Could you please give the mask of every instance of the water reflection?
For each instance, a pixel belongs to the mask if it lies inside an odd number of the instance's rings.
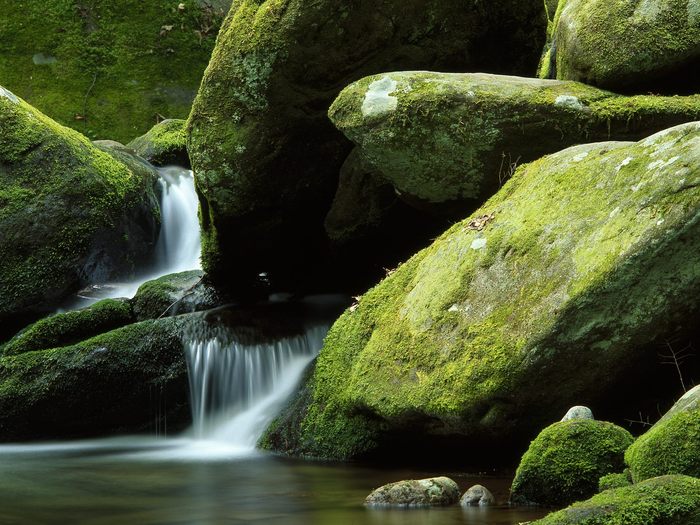
[[[99,525],[131,524],[135,525],[249,523],[296,525],[395,525],[445,525],[458,524],[489,525],[512,525],[540,517],[543,513],[535,509],[462,509],[455,507],[440,509],[406,511],[366,509],[362,506],[363,499],[373,488],[391,481],[435,475],[440,473],[368,468],[355,465],[334,465],[294,461],[263,454],[248,455],[234,459],[189,459],[183,454],[174,462],[175,451],[188,449],[181,443],[163,440],[144,441],[113,439],[71,444],[0,447],[0,524],[48,524],[87,523]],[[490,487],[501,501],[507,497],[508,480],[503,478],[477,478],[448,473],[464,489],[479,481]],[[164,451],[169,451],[172,457],[164,458]]]

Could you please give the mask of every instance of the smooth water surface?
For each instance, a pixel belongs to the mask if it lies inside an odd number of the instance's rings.
[[[0,446],[0,524],[65,524],[128,525],[245,523],[304,525],[341,525],[360,524],[383,525],[514,525],[541,517],[545,513],[538,509],[501,507],[488,509],[455,507],[419,510],[367,510],[361,503],[373,488],[391,481],[449,474],[464,490],[475,483],[484,484],[492,490],[499,501],[506,500],[509,480],[497,477],[474,477],[446,471],[416,471],[369,468],[364,466],[305,462],[256,453],[205,460],[186,454],[193,444],[174,440],[153,440],[132,438],[52,445]]]

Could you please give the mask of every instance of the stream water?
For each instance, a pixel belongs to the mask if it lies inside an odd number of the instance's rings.
[[[304,318],[300,330],[270,338],[260,338],[221,328],[213,330],[196,326],[184,339],[189,376],[194,427],[179,438],[127,437],[72,442],[0,446],[0,524],[216,524],[220,523],[430,525],[434,524],[515,525],[545,515],[540,509],[499,507],[462,509],[458,507],[407,511],[367,509],[362,504],[367,493],[382,484],[403,479],[450,475],[463,490],[478,482],[487,485],[502,504],[508,500],[509,477],[473,476],[457,473],[401,470],[354,465],[296,461],[258,452],[254,446],[267,426],[296,388],[304,371],[320,350],[329,325],[329,312],[335,312],[332,300],[312,300],[318,319]],[[161,231],[154,264],[131,282],[104,286],[98,297],[131,297],[144,281],[170,273],[199,268],[199,237],[196,196],[191,172],[177,168],[160,169],[163,190]],[[282,309],[284,324],[288,324],[288,311]],[[85,297],[83,305],[97,298]]]

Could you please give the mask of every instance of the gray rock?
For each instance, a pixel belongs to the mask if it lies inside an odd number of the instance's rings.
[[[463,495],[460,500],[460,505],[464,507],[469,506],[490,506],[495,504],[495,498],[491,492],[486,487],[477,484],[469,488]]]
[[[456,503],[459,498],[459,487],[454,481],[446,477],[438,477],[419,480],[405,480],[388,484],[374,490],[365,500],[365,505],[376,507],[417,507],[444,506]]]
[[[570,408],[562,419],[561,421],[566,421],[574,419],[584,419],[593,420],[595,419],[592,412],[588,407],[582,406],[575,406]]]

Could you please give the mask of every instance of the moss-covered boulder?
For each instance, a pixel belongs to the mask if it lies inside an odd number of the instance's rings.
[[[555,18],[551,47],[543,60],[540,73],[551,78],[575,80],[609,89],[638,93],[653,92],[697,92],[700,79],[700,6],[696,0],[562,0]]]
[[[593,497],[587,501],[576,503],[566,509],[551,514],[540,520],[536,521],[531,525],[697,525],[700,521],[700,479],[684,476],[665,476],[648,480],[635,485],[606,491]]]
[[[460,493],[458,484],[451,479],[443,476],[418,480],[407,480],[391,483],[375,489],[365,500],[365,505],[372,507],[420,507],[445,506],[455,504],[459,499]]]
[[[553,424],[543,430],[531,444],[518,466],[511,488],[511,501],[516,504],[532,504],[550,506],[562,506],[590,497],[598,491],[600,476],[622,471],[624,467],[624,452],[633,441],[631,433],[611,423],[591,420],[572,420]]]
[[[0,81],[9,89],[62,124],[78,130],[93,139],[113,139],[125,142],[145,132],[161,118],[183,118],[187,116],[213,48],[217,31],[232,1],[172,0],[67,1],[26,0],[19,4],[11,0],[0,0],[0,10],[3,22],[0,26]]]
[[[145,134],[136,138],[127,144],[136,154],[157,166],[174,165],[185,167],[190,167],[186,146],[186,140],[185,121],[177,119],[166,119],[156,125]]]
[[[700,478],[700,385],[688,392],[651,428],[634,443],[626,453],[625,458],[630,468],[634,480],[638,481],[657,476],[668,474],[684,474]]]
[[[130,323],[134,320],[131,306],[128,300],[122,299],[104,299],[84,309],[55,314],[40,320],[25,329],[6,344],[0,348],[0,355],[8,356],[37,350],[67,346],[120,327]]]
[[[599,479],[598,488],[599,492],[611,489],[626,487],[632,484],[631,478],[631,474],[627,468],[624,473],[613,473],[604,475]]]
[[[187,371],[182,344],[179,336],[184,320],[179,317],[128,325],[70,346],[29,352],[0,358],[0,441],[48,439],[109,434],[145,430],[172,431],[184,427],[189,420]]]
[[[221,302],[215,290],[203,282],[203,271],[193,270],[164,276],[147,282],[140,286],[132,301],[134,313],[138,320],[152,319],[208,309],[216,306]]]
[[[481,204],[501,187],[518,165],[576,144],[608,140],[637,140],[677,124],[700,119],[700,97],[623,97],[578,83],[483,74],[451,74],[424,72],[395,72],[376,75],[361,79],[344,89],[328,111],[334,124],[357,145],[362,159],[392,184],[402,199],[413,205],[464,217],[464,211]],[[356,202],[355,207],[364,208],[365,202]]]
[[[546,19],[542,0],[505,0],[497,2],[470,0],[391,0],[351,2],[287,0],[235,0],[225,21],[188,121],[188,149],[203,202],[202,222],[204,231],[203,266],[217,284],[267,271],[271,276],[308,272],[310,263],[318,263],[319,245],[324,244],[323,219],[331,203],[339,170],[351,147],[326,119],[327,108],[345,85],[366,75],[393,69],[433,68],[450,71],[471,69],[521,73],[532,71],[544,39]],[[295,253],[294,257],[278,257],[278,253]]]
[[[674,127],[637,143],[613,142],[575,146],[521,167],[503,189],[471,217],[456,224],[428,247],[403,264],[341,316],[328,333],[297,417],[284,420],[265,437],[268,443],[278,443],[291,453],[349,458],[418,444],[411,439],[436,440],[451,436],[487,447],[509,442],[527,440],[574,404],[605,405],[610,417],[620,417],[614,402],[626,398],[631,406],[659,382],[656,338],[694,329],[700,308],[700,263],[697,258],[700,242],[700,122]],[[295,429],[284,428],[284,421],[299,422]]]
[[[152,170],[127,165],[97,148],[79,133],[59,125],[8,91],[0,88],[0,254],[0,326],[0,338],[16,331],[13,320],[49,309],[61,299],[87,282],[104,281],[129,274],[149,255],[155,244],[159,223],[159,207],[154,191],[156,180]]]

